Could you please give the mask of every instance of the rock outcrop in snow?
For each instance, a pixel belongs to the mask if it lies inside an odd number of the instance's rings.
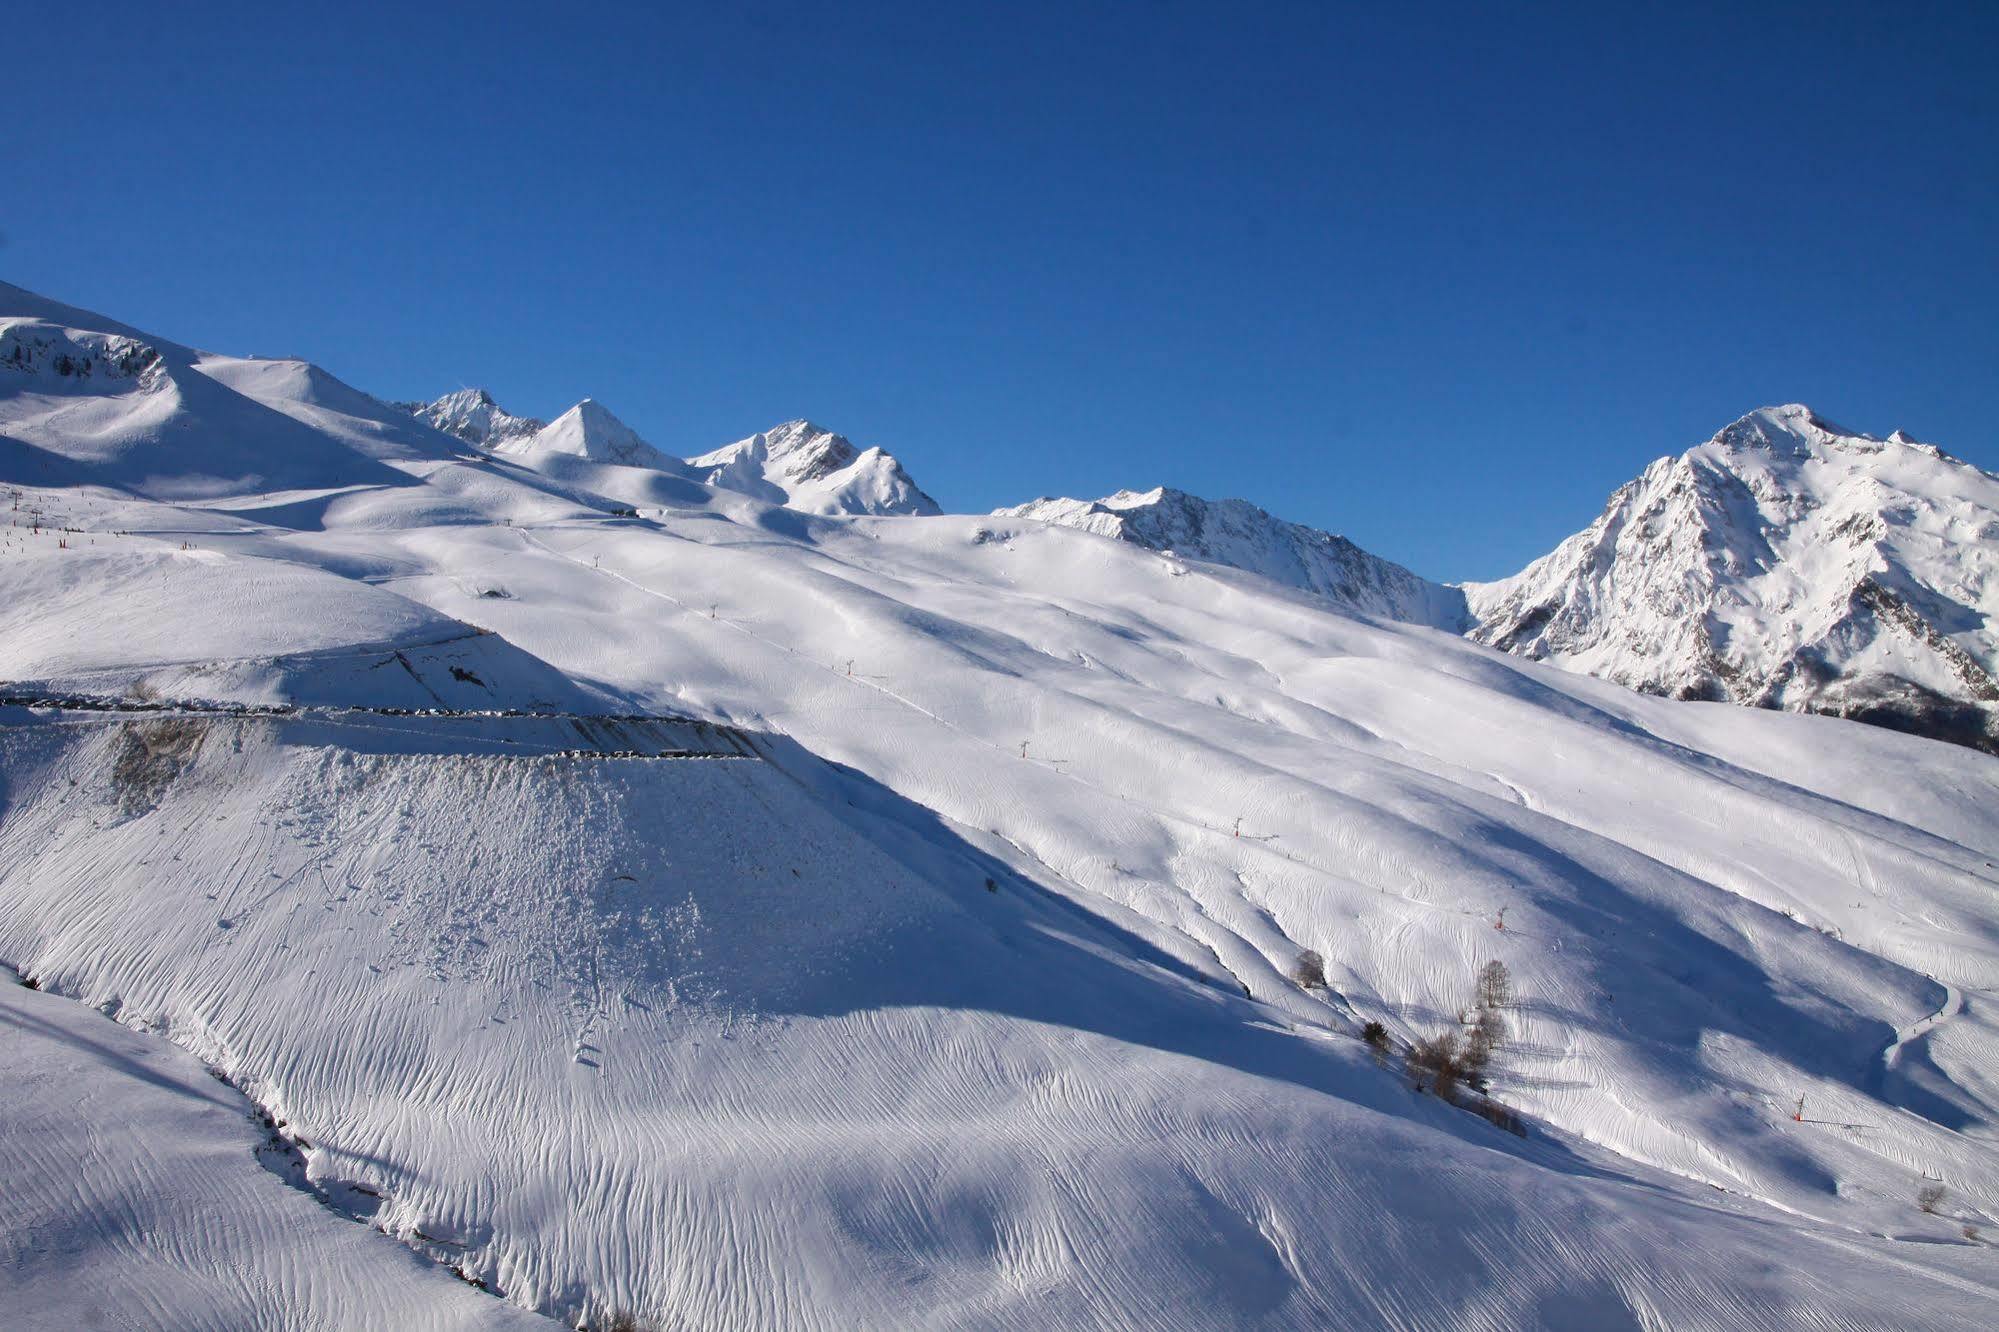
[[[1460,631],[1466,624],[1464,599],[1457,589],[1428,581],[1403,567],[1370,554],[1343,537],[1275,517],[1242,499],[1210,500],[1160,486],[1144,492],[1126,490],[1097,501],[1046,498],[994,512],[999,516],[1026,517],[1089,531],[1157,551],[1241,569],[1316,594],[1349,609],[1384,618]]]
[[[1841,715],[1999,752],[1999,478],[1898,433],[1884,439],[1842,429],[1795,404],[1753,411],[1681,457],[1660,459],[1616,493],[1596,522],[1511,579],[1465,586],[1480,641],[1656,694]]]
[[[917,486],[893,456],[878,448],[859,450],[845,438],[805,420],[794,420],[687,461],[703,482],[719,487],[738,491],[807,512],[823,514],[932,515],[942,512],[934,500]]]

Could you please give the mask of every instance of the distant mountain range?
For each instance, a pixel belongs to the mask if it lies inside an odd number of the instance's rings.
[[[1046,497],[994,513],[1064,525],[1186,559],[1227,566],[1317,595],[1353,612],[1458,632],[1507,651],[1598,676],[1651,694],[1844,716],[1999,753],[1999,478],[1897,432],[1884,439],[1835,426],[1798,403],[1753,411],[1685,454],[1657,461],[1614,495],[1598,520],[1512,578],[1457,586],[1433,581],[1320,529],[1282,520],[1241,499],[1210,500],[1164,486],[1091,500]],[[893,456],[797,420],[686,461],[665,456],[589,398],[550,424],[505,412],[484,389],[464,389],[427,404],[398,404],[429,424],[496,454],[529,457],[557,454],[668,471],[706,485],[818,514],[926,515],[942,512]]]
[[[529,460],[560,455],[592,462],[653,469],[805,512],[832,515],[933,515],[942,512],[934,500],[918,488],[895,458],[879,448],[858,449],[844,437],[805,420],[794,420],[683,462],[655,448],[594,399],[585,398],[552,422],[507,413],[485,389],[468,387],[426,403],[393,404],[437,429],[495,454]]]
[[[1064,524],[1181,557],[1231,566],[1310,592],[1361,613],[1462,632],[1496,647],[1661,695],[1844,716],[1999,753],[1999,478],[1898,433],[1883,439],[1833,426],[1800,404],[1753,411],[1681,457],[1661,459],[1614,495],[1598,520],[1511,579],[1451,586],[1429,581],[1329,533],[1278,519],[1241,500],[1208,501],[1175,490],[1123,491],[1101,500],[1045,499],[997,512]]]

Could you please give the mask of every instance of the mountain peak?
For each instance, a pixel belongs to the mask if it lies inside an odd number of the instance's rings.
[[[1752,448],[1793,452],[1842,440],[1877,442],[1873,438],[1831,423],[1801,402],[1755,409],[1723,428],[1709,442],[1723,447]]]
[[[427,424],[465,442],[482,448],[493,449],[529,437],[545,427],[547,423],[538,419],[510,414],[500,407],[490,393],[482,387],[465,387],[445,394],[429,403],[398,402],[392,405],[408,412]]]
[[[1999,751],[1999,561],[1988,533],[1999,532],[1999,480],[1899,432],[1885,440],[1836,426],[1800,403],[1750,412],[1677,460],[1663,460],[1617,492],[1596,522],[1512,578],[1466,587],[1478,638],[1506,650],[1553,662],[1649,692],[1855,717]]]
[[[893,456],[880,448],[858,449],[847,438],[809,420],[797,418],[688,461],[709,485],[736,490],[787,507],[820,514],[933,515],[942,512],[936,502],[919,488]]]
[[[513,446],[506,451],[561,453],[594,462],[659,468],[668,460],[600,402],[587,396],[530,438]]]

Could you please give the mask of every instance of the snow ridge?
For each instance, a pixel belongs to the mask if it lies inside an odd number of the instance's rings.
[[[1999,478],[1897,432],[1884,440],[1833,425],[1801,404],[1752,411],[1680,457],[1661,459],[1615,494],[1597,521],[1512,578],[1465,587],[1479,641],[1657,694],[1845,716],[1999,752]]]
[[[1241,499],[1207,500],[1173,488],[1157,487],[1146,492],[1124,490],[1098,501],[1046,498],[995,511],[996,516],[1025,517],[1077,528],[1168,554],[1236,568],[1316,594],[1356,612],[1459,632],[1467,625],[1463,594],[1369,553],[1342,537],[1276,517]]]

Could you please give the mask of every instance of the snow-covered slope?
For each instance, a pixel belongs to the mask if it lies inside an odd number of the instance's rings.
[[[1835,719],[1655,699],[1232,571],[1023,517],[818,517],[640,467],[475,455],[413,423],[395,438],[328,376],[189,355],[190,372],[303,431],[365,476],[317,491],[148,498],[114,484],[0,475],[56,526],[0,528],[8,591],[3,694],[139,698],[149,709],[0,707],[0,962],[195,1052],[283,1122],[327,1196],[522,1306],[602,1324],[617,1309],[668,1327],[1985,1327],[1998,1292],[1987,1245],[1963,1234],[1998,1215],[1999,761]],[[1513,975],[1491,1091],[1527,1121],[1518,1137],[1412,1086],[1402,1052],[1471,1018],[1478,969],[1496,959]],[[399,716],[367,692],[416,675],[451,715]],[[47,409],[0,366],[0,435]],[[187,426],[184,467],[239,446]],[[57,433],[44,453],[83,470],[87,447]],[[498,665],[420,656],[488,644]],[[1928,1178],[1949,1190],[1932,1213],[1915,1204]],[[1308,949],[1329,983],[1294,979]],[[75,311],[65,328],[119,332]]]
[[[238,1332],[246,1328],[555,1329],[558,1325],[480,1294],[392,1240],[346,1221],[287,1180],[291,1157],[258,1120],[255,1107],[185,1051],[74,1002],[28,990],[0,971],[0,1031],[8,1070],[0,1082],[0,1298],[0,1319],[11,1332],[71,1332],[78,1328],[172,1328],[180,1332]]]
[[[529,438],[547,427],[548,423],[536,418],[517,416],[502,410],[486,389],[473,387],[456,390],[428,403],[406,402],[391,404],[434,427],[475,446],[494,449]]]
[[[1801,405],[1754,411],[1678,458],[1661,459],[1616,493],[1595,523],[1511,579],[1466,587],[1480,641],[1659,694],[1847,716],[1999,751],[1999,478],[1898,433],[1884,440],[1832,426]]]
[[[403,477],[385,464],[423,459],[450,442],[403,419],[396,428],[335,435],[296,418],[290,408],[324,390],[332,397],[366,398],[297,361],[245,362],[213,357],[0,283],[0,467],[11,480],[53,485],[105,485],[152,498],[203,497],[395,483]],[[276,370],[283,382],[270,396],[285,405],[243,393],[209,370],[234,366]]]
[[[1210,500],[1160,486],[1148,491],[1122,491],[1097,501],[1045,498],[995,512],[1000,516],[1024,517],[1070,526],[1168,554],[1244,570],[1319,595],[1349,609],[1376,616],[1453,630],[1465,627],[1464,599],[1457,589],[1428,581],[1400,566],[1372,555],[1342,537],[1277,518],[1244,500]]]
[[[895,458],[877,447],[858,451],[847,439],[804,420],[795,420],[687,461],[706,484],[733,490],[813,514],[934,515],[940,512],[938,505],[914,483]]]

